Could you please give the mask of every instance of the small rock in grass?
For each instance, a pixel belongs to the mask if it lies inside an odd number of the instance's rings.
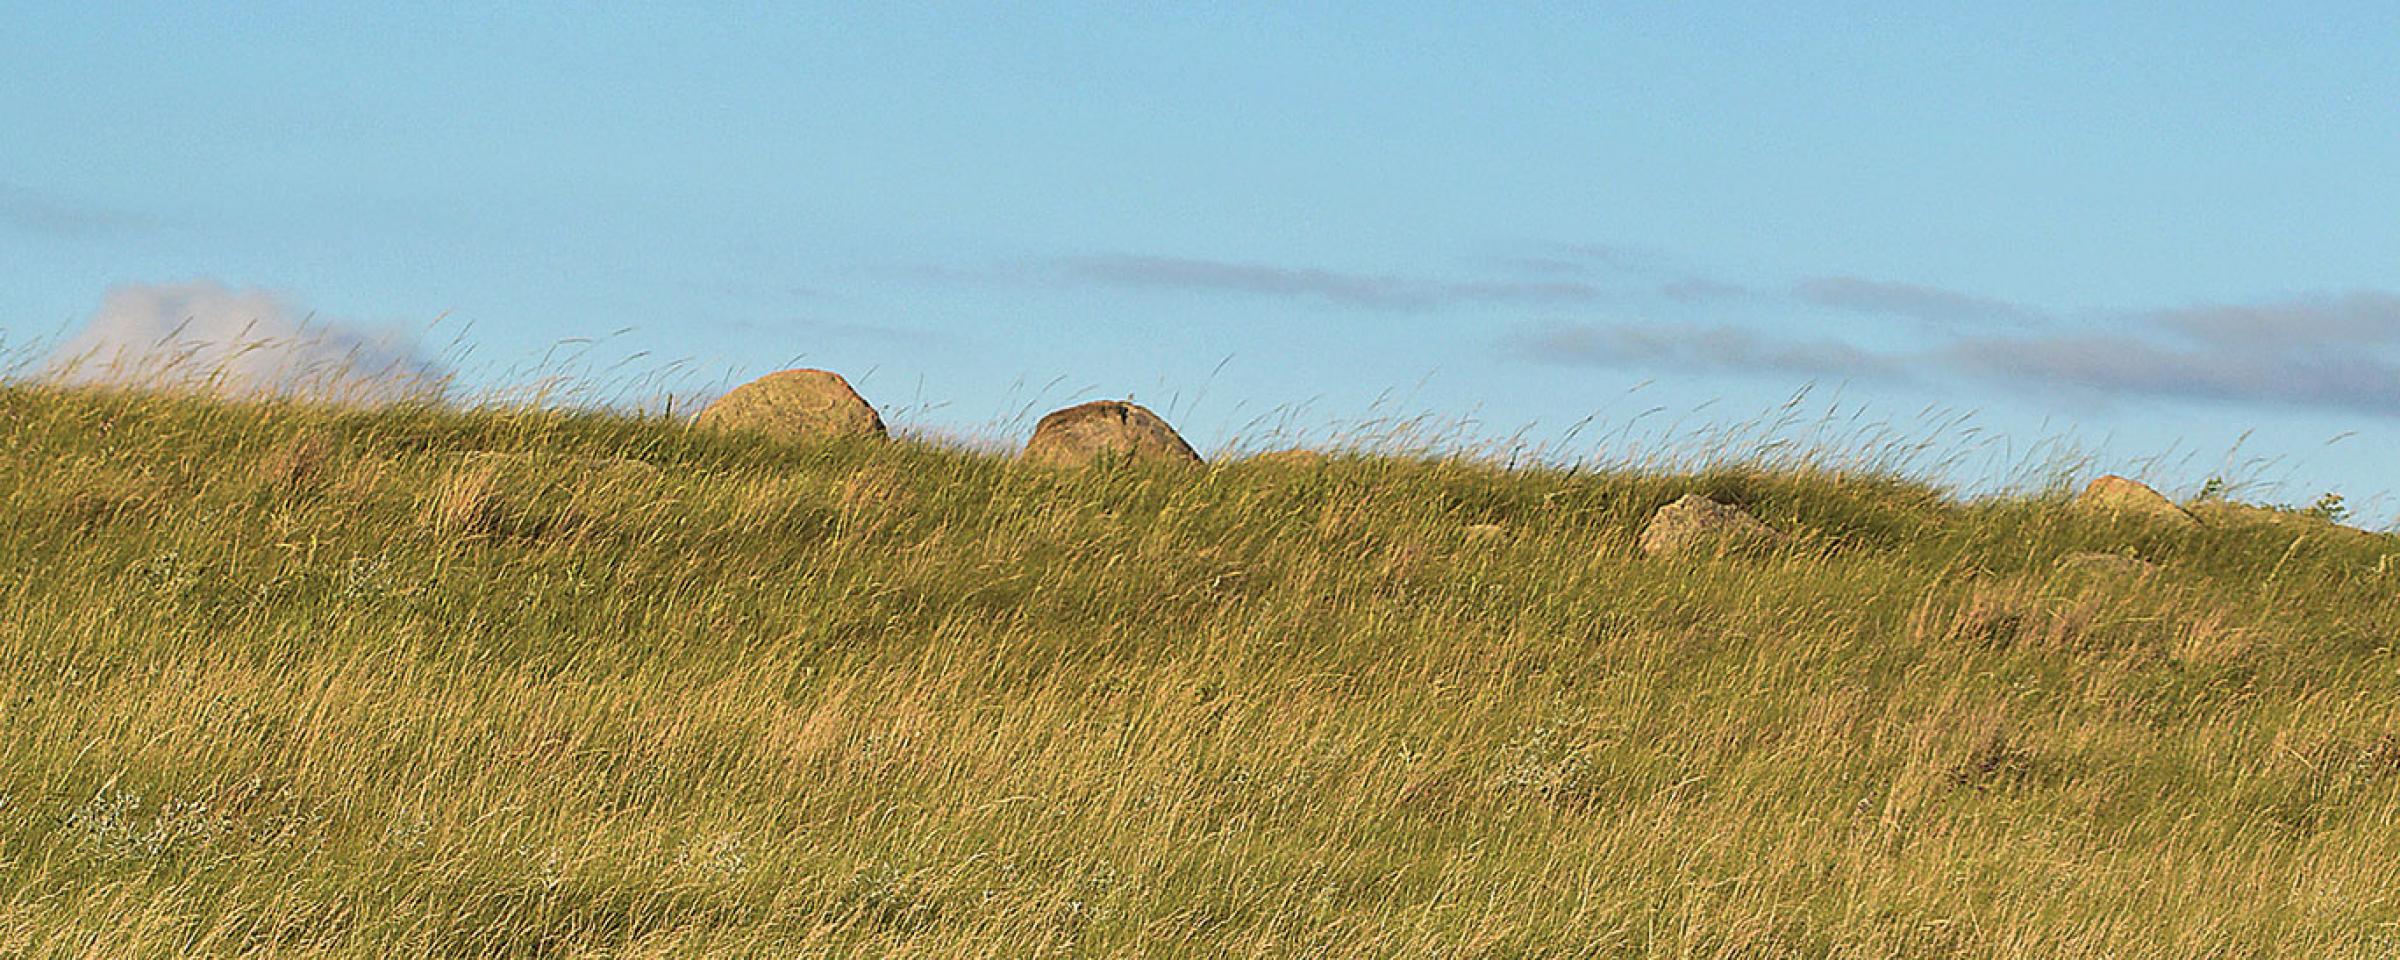
[[[1718,502],[1702,495],[1690,494],[1658,509],[1641,533],[1639,546],[1643,553],[1652,556],[1665,556],[1701,552],[1721,554],[1738,549],[1771,545],[1783,541],[1784,537],[1738,507]]]

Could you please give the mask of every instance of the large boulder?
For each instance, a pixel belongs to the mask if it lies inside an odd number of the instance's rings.
[[[2088,513],[2113,517],[2133,517],[2157,521],[2176,526],[2197,526],[2198,522],[2191,514],[2146,484],[2117,475],[2104,475],[2092,481],[2073,502],[2075,509]]]
[[[1658,509],[1641,533],[1639,544],[1643,553],[1652,556],[1669,556],[1696,553],[1721,554],[1736,550],[1770,546],[1783,540],[1781,535],[1738,507],[1722,503],[1698,494],[1689,494]]]
[[[1191,464],[1202,463],[1200,456],[1162,419],[1144,407],[1126,401],[1096,401],[1058,410],[1041,418],[1022,455],[1027,462],[1049,465],[1080,465],[1104,458]]]
[[[772,373],[736,388],[702,410],[694,424],[706,429],[752,433],[782,442],[855,437],[884,437],[888,431],[877,412],[838,374],[823,370],[801,369]]]

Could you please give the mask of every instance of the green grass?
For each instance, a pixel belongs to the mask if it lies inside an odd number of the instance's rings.
[[[1500,468],[1431,458],[1340,456],[1323,465],[1057,471],[905,442],[774,448],[649,420],[549,411],[356,410],[9,386],[0,399],[0,956],[2400,957],[2400,540],[2283,524],[2182,530],[2076,516],[2053,495],[1967,502],[1905,480],[1785,469],[1683,475]],[[1651,509],[1694,490],[1742,504],[1793,539],[1759,556],[1652,561],[1632,546]],[[2133,552],[2160,565],[2146,578],[2065,573],[2057,560],[2081,550]]]

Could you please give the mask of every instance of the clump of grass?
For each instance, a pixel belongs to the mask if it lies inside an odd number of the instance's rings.
[[[282,496],[302,496],[320,492],[327,482],[327,473],[334,449],[334,443],[321,433],[305,432],[294,435],[275,445],[259,462],[259,476],[270,491]]]
[[[501,486],[499,467],[488,464],[475,464],[448,471],[436,482],[426,500],[422,517],[424,523],[440,533],[465,538],[500,536],[511,531],[512,511]]]

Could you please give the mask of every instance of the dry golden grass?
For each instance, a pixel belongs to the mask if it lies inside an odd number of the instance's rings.
[[[2248,527],[2181,530],[2072,515],[2051,498],[1959,504],[1907,482],[1803,473],[1589,474],[1348,455],[1313,464],[1064,472],[896,442],[770,447],[663,423],[564,413],[361,412],[23,388],[0,389],[0,499],[12,517],[0,546],[0,956],[1034,957],[2383,957],[2400,945],[2400,544]],[[1651,562],[1632,546],[1651,509],[1694,491],[1742,504],[1793,540],[1756,556]],[[2159,567],[2142,577],[2080,576],[2056,561],[2083,550],[2137,553]],[[279,471],[276,452],[322,442],[315,467]]]
[[[303,495],[319,491],[325,483],[333,448],[332,442],[320,433],[301,433],[276,444],[259,463],[259,475],[269,489],[283,495]]]
[[[506,532],[511,511],[501,488],[499,467],[489,464],[473,464],[449,471],[434,484],[423,511],[423,522],[441,532],[464,537],[491,537]]]

